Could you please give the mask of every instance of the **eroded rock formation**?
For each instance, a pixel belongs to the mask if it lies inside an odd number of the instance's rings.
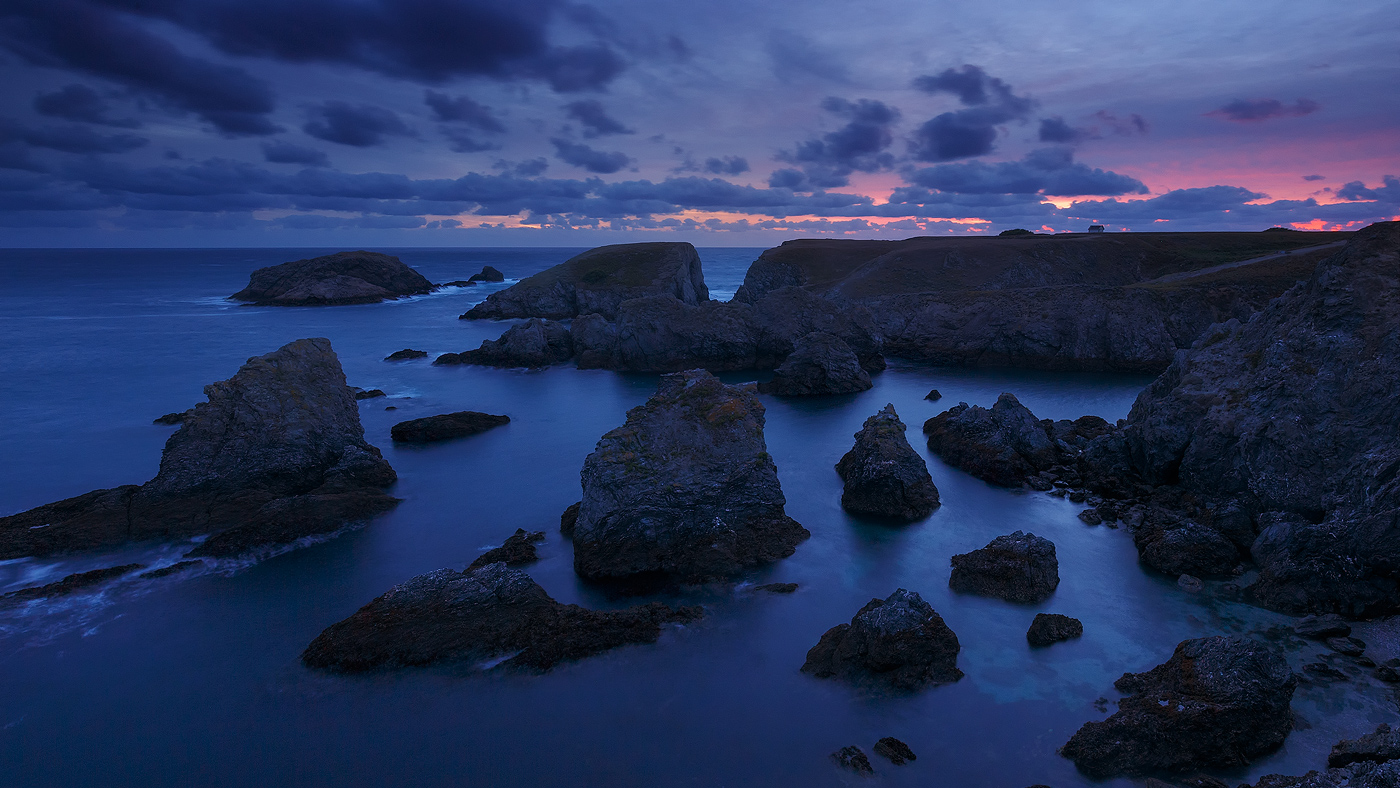
[[[913,450],[905,436],[906,427],[898,417],[892,404],[887,404],[880,412],[866,420],[862,428],[855,436],[855,445],[835,466],[843,481],[842,507],[851,513],[908,522],[927,517],[939,504],[939,494],[922,457]]]
[[[1017,531],[996,538],[983,548],[951,557],[952,571],[948,585],[956,591],[996,597],[1012,602],[1023,603],[1042,601],[1053,594],[1059,583],[1058,562],[1053,541],[1032,534]]]
[[[800,339],[794,350],[775,371],[772,380],[759,384],[760,392],[785,396],[810,396],[854,393],[870,389],[873,385],[868,374],[860,365],[859,360],[847,344],[838,337],[822,332],[813,332]]]
[[[404,296],[431,292],[434,286],[431,282],[395,257],[374,252],[350,251],[257,269],[250,277],[249,285],[230,298],[259,305],[294,306],[363,304],[398,298]]]
[[[856,614],[849,624],[840,624],[827,631],[809,652],[801,671],[821,678],[835,678],[862,686],[900,691],[915,691],[931,685],[958,681],[964,674],[956,666],[960,645],[956,636],[934,609],[916,593],[900,588],[884,600],[873,599]]]

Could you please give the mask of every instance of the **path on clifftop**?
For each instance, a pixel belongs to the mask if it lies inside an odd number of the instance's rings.
[[[1197,277],[1260,262],[1275,260],[1284,256],[1297,255],[1323,249],[1341,246],[1347,242],[1343,240],[1314,246],[1276,252],[1266,255],[1245,260],[1233,262],[1195,270],[1170,274],[1148,281],[1152,283],[1165,283]]]

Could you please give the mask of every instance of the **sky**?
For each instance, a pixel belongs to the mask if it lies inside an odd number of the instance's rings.
[[[923,235],[1082,231],[1095,222],[1115,231],[1350,229],[1400,217],[1400,20],[1394,0],[1364,0],[1335,4],[1243,0],[1108,2],[881,0],[709,0],[705,2],[512,0],[0,0],[0,246],[581,246],[647,240],[684,240],[703,246],[768,246],[793,237],[902,238]]]

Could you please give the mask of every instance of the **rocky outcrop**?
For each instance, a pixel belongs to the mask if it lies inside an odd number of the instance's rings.
[[[477,350],[443,354],[433,361],[434,365],[467,364],[501,367],[518,367],[539,368],[570,360],[574,354],[574,343],[570,328],[556,321],[532,319],[506,330],[498,340],[484,340]]]
[[[808,653],[802,672],[821,678],[835,678],[861,686],[907,692],[938,684],[957,681],[964,675],[956,666],[960,645],[956,636],[933,608],[916,593],[900,588],[884,600],[873,599],[856,614],[849,624],[841,624],[827,631]]]
[[[963,403],[928,420],[923,427],[930,450],[950,465],[991,483],[1006,486],[1019,486],[1031,477],[1057,464],[1060,455],[1041,422],[1011,394],[1004,392],[990,409]]]
[[[1382,722],[1372,733],[1364,735],[1356,739],[1341,741],[1334,746],[1328,756],[1327,765],[1332,768],[1342,767],[1361,762],[1382,763],[1400,758],[1400,730],[1392,730],[1388,724]]]
[[[1300,777],[1275,774],[1263,776],[1253,786],[1242,785],[1238,788],[1392,788],[1400,784],[1400,761],[1389,761],[1382,764],[1363,762],[1343,767],[1310,772]]]
[[[658,602],[618,611],[599,612],[557,602],[527,575],[498,562],[466,573],[445,569],[419,576],[389,590],[346,619],[327,628],[303,651],[302,662],[311,668],[344,673],[445,664],[497,663],[502,667],[544,672],[561,662],[577,660],[627,644],[656,642],[664,624],[689,622],[701,616],[699,608],[671,608]]]
[[[187,412],[176,412],[168,413],[154,419],[152,423],[155,424],[170,426],[177,425],[183,422],[187,416]]]
[[[517,529],[515,533],[506,539],[502,546],[489,550],[477,558],[467,567],[466,572],[470,573],[480,568],[496,563],[503,563],[511,567],[521,566],[538,560],[535,544],[544,540],[545,536],[544,532],[528,532],[523,529]]]
[[[1077,619],[1060,614],[1037,613],[1027,632],[1027,641],[1031,647],[1044,647],[1059,642],[1083,636],[1083,624]]]
[[[491,283],[502,282],[506,279],[502,272],[490,265],[485,265],[480,272],[469,277],[468,282],[473,283],[484,282]]]
[[[1238,767],[1280,747],[1292,726],[1291,699],[1297,680],[1284,659],[1260,643],[1243,638],[1213,637],[1182,641],[1168,661],[1145,673],[1124,675],[1114,685],[1130,696],[1119,701],[1119,710],[1106,720],[1086,723],[1060,751],[1083,772],[1096,779],[1156,772]]]
[[[397,477],[378,449],[366,442],[355,403],[335,353],[327,339],[301,339],[265,356],[252,357],[232,378],[205,386],[206,402],[198,404],[166,442],[158,474],[147,483],[96,491],[0,519],[0,559],[98,548],[134,541],[214,534],[195,551],[203,555],[224,555],[262,544],[288,542],[312,534],[329,532],[392,507],[398,501],[384,491]]]
[[[874,752],[886,758],[896,765],[903,765],[910,761],[917,760],[917,756],[907,744],[894,737],[882,737],[874,747]]]
[[[119,566],[103,568],[69,575],[58,581],[40,586],[21,589],[0,595],[0,601],[15,602],[22,602],[69,595],[101,584],[144,568],[143,564],[129,564]]]
[[[389,361],[398,361],[419,359],[428,357],[428,352],[406,348],[392,353],[383,360]]]
[[[652,574],[691,578],[731,575],[748,567],[788,556],[810,533],[783,512],[786,502],[763,437],[764,409],[750,387],[728,386],[704,370],[662,376],[657,392],[644,404],[629,411],[624,425],[605,434],[585,461],[581,474],[583,497],[573,529],[575,568],[580,576],[594,580]]]
[[[249,285],[230,298],[258,305],[295,306],[364,304],[431,292],[434,286],[431,282],[395,257],[374,252],[354,251],[295,261],[256,270],[250,277]]]
[[[880,412],[866,420],[861,430],[855,436],[855,445],[835,466],[844,484],[841,502],[843,508],[855,514],[908,522],[927,517],[939,504],[939,494],[922,457],[915,453],[905,437],[906,426],[898,417],[892,404],[887,404]]]
[[[1058,562],[1053,541],[1032,534],[1017,531],[992,540],[986,547],[951,557],[952,571],[948,585],[955,591],[996,597],[1016,603],[1040,602],[1052,595],[1059,583]]]
[[[704,282],[700,258],[690,243],[635,243],[599,247],[583,253],[490,296],[463,315],[464,319],[533,317],[562,319],[597,313],[610,320],[617,316],[619,306],[626,301],[646,296],[669,295],[686,304],[695,305],[708,300],[708,290]]]
[[[849,745],[831,754],[831,759],[840,767],[851,770],[863,776],[869,776],[874,774],[873,768],[867,756],[858,746]]]
[[[448,440],[478,434],[510,422],[510,417],[503,415],[496,415],[470,411],[463,411],[420,418],[398,423],[391,428],[392,441],[404,443],[427,443]]]
[[[759,390],[764,393],[786,396],[804,396],[846,394],[869,390],[873,385],[869,375],[861,366],[853,351],[840,338],[821,332],[815,332],[805,336],[776,370],[772,379],[759,385]]]

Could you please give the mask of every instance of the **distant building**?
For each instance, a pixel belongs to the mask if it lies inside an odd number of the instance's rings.
[[[1105,233],[1105,226],[1096,224],[1089,227],[1087,232],[1092,234],[1095,233]]]

